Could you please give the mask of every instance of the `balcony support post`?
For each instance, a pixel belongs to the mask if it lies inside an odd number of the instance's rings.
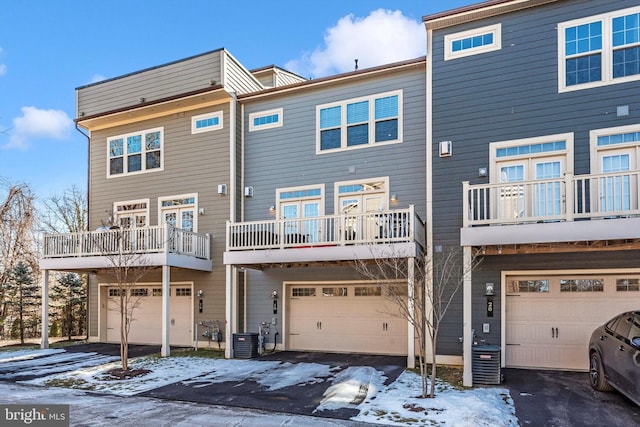
[[[225,329],[225,358],[229,359],[233,357],[233,341],[232,336],[237,327],[234,321],[236,317],[236,309],[234,306],[234,295],[237,295],[237,290],[236,267],[230,265],[226,265],[226,299],[225,297],[226,305],[225,310],[226,314]]]
[[[468,387],[472,387],[473,383],[472,368],[472,345],[473,341],[472,330],[472,275],[471,271],[472,257],[472,247],[466,245],[463,249],[463,270],[465,274],[463,278],[463,386]]]
[[[170,266],[164,264],[162,267],[162,339],[161,356],[166,357],[170,355],[170,330],[169,326],[170,318]]]
[[[49,349],[49,328],[48,324],[49,322],[48,310],[49,306],[49,270],[44,270],[43,273],[42,300],[41,298],[42,310],[41,340],[41,349]]]
[[[408,270],[407,274],[408,280],[407,287],[408,285],[408,309],[410,318],[416,318],[413,313],[415,313],[415,257],[409,257]],[[415,368],[415,324],[411,321],[407,321],[408,333],[408,346],[407,367],[412,369]]]

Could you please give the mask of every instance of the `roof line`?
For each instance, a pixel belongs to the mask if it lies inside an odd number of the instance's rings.
[[[225,50],[224,48],[219,48],[214,50],[213,50],[183,58],[173,61],[139,70],[125,74],[103,80],[96,82],[76,87],[76,90],[82,89],[97,85],[108,82],[117,80],[138,74],[156,69],[186,61],[203,56],[219,52]]]
[[[419,64],[425,62],[426,64],[426,56],[422,56],[417,58],[379,66],[348,72],[330,76],[313,79],[274,88],[270,88],[260,91],[238,95],[238,99],[248,99],[278,93],[285,92],[303,87],[309,87],[334,81],[352,78],[374,74],[396,68],[401,68]]]

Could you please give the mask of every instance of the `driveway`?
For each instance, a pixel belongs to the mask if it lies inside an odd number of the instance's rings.
[[[618,392],[604,393],[595,391],[590,387],[588,372],[547,371],[516,369],[506,369],[504,387],[508,388],[515,404],[516,414],[522,426],[568,427],[609,426],[635,426],[640,424],[640,408]]]
[[[305,415],[312,415],[346,420],[358,414],[358,410],[345,408],[313,412],[320,405],[328,386],[326,382],[322,382],[282,388],[277,390],[270,390],[253,381],[244,379],[239,381],[229,381],[218,383],[182,382],[160,387],[141,394],[139,396],[230,406]],[[405,370],[406,358],[394,356],[361,355],[326,353],[306,353],[285,351],[259,357],[254,360],[329,365],[334,375],[351,366],[365,366],[383,372],[386,377],[385,384],[390,384]],[[362,390],[362,399],[366,396],[368,390]]]

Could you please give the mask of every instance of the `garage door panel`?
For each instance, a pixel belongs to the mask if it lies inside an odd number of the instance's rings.
[[[617,290],[616,283],[617,276],[604,274],[580,275],[567,273],[560,275],[549,275],[545,278],[537,277],[507,277],[507,288],[511,293],[506,296],[506,328],[505,357],[506,365],[511,367],[588,370],[588,342],[592,331],[600,325],[620,312],[640,307],[640,292],[622,292]],[[593,282],[599,285],[578,291],[566,284],[568,280],[582,280],[586,283]],[[528,292],[526,286],[527,282],[537,284],[545,279],[549,284],[545,291]],[[516,285],[521,282],[525,284],[524,291]],[[543,288],[533,286],[537,290]]]
[[[133,313],[133,318],[128,337],[128,342],[134,344],[160,344],[162,340],[162,296],[147,296],[138,298]],[[192,331],[192,300],[190,296],[175,296],[175,288],[171,288],[170,307],[170,345],[183,346],[189,346],[193,344]],[[118,303],[118,297],[110,297],[108,301],[106,342],[120,342],[120,312],[116,308]]]
[[[293,285],[286,291],[289,298],[287,318],[288,318],[288,350],[322,351],[407,355],[407,319],[393,317],[389,313],[398,311],[384,296],[355,296],[355,287],[360,287],[364,285],[347,285],[337,284],[334,286],[316,286],[314,296],[292,297],[292,288],[310,288],[303,285]],[[298,295],[306,292],[298,290]],[[346,288],[346,296],[342,289]],[[306,291],[309,295],[314,292]]]

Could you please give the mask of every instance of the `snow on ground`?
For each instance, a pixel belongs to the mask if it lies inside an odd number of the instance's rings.
[[[50,355],[58,353],[65,352],[65,349],[48,349],[35,351],[31,349],[27,350],[5,351],[0,352],[0,363],[16,361],[21,360],[27,360]]]
[[[345,369],[314,363],[293,363],[273,361],[212,359],[193,357],[143,357],[131,359],[129,364],[131,369],[147,369],[152,372],[140,377],[117,381],[104,379],[106,371],[120,366],[119,362],[100,364],[89,367],[81,365],[82,359],[75,364],[69,364],[67,372],[46,375],[23,383],[33,385],[62,385],[69,388],[94,391],[122,396],[130,396],[177,382],[193,387],[203,387],[210,384],[231,381],[254,381],[271,391],[291,386],[302,386],[326,381],[328,385],[322,401],[314,412],[346,408],[359,410],[359,414],[351,419],[363,422],[391,425],[406,425],[425,426],[440,425],[450,427],[461,426],[518,426],[514,406],[508,390],[500,388],[482,388],[458,390],[445,383],[438,383],[435,399],[420,399],[421,384],[419,375],[407,371],[391,384],[384,386],[385,374],[369,366],[355,366]],[[6,371],[15,362],[1,363],[0,370]],[[5,359],[5,353],[0,352],[0,360]],[[55,354],[48,357],[63,357]]]

